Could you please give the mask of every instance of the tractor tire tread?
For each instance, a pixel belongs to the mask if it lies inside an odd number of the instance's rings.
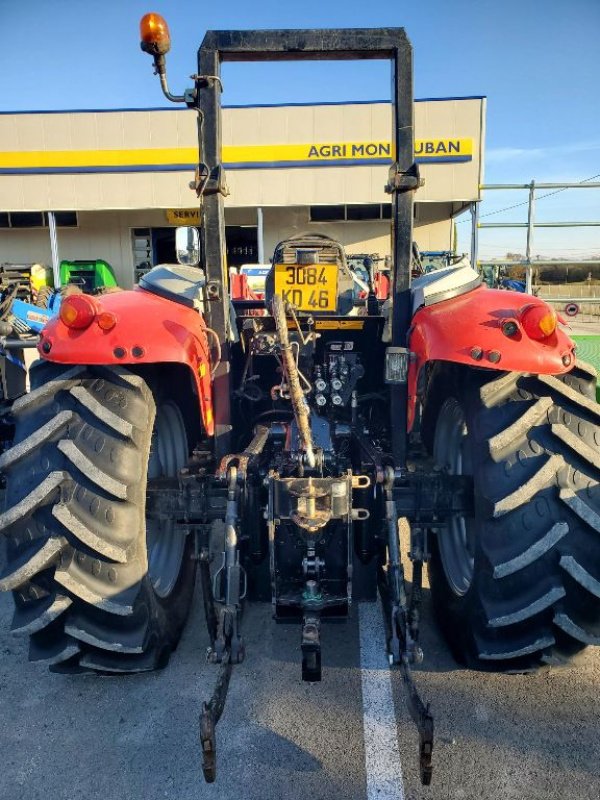
[[[13,591],[15,600],[14,631],[30,634],[30,659],[48,663],[54,671],[75,672],[95,670],[110,672],[146,671],[165,664],[181,633],[180,610],[174,628],[169,605],[156,595],[149,579],[145,538],[146,466],[150,452],[155,410],[154,394],[144,378],[122,367],[66,367],[38,361],[31,369],[32,392],[14,404],[15,444],[2,458],[1,466],[7,478],[6,509],[0,516],[0,530],[7,538],[7,563],[0,577],[0,589]],[[186,602],[191,590],[186,582]]]
[[[11,626],[11,633],[21,634],[25,633],[32,634],[41,630],[54,621],[69,608],[73,601],[66,595],[55,592],[40,599],[36,602],[31,602],[23,606],[17,605],[15,609]]]
[[[600,644],[600,418],[600,407],[590,398],[595,397],[595,373],[580,362],[566,375],[503,374],[488,378],[472,373],[457,392],[467,422],[475,488],[476,532],[474,577],[468,590],[461,598],[453,593],[445,577],[439,548],[435,542],[430,570],[432,594],[437,617],[457,659],[476,669],[528,672],[549,664],[566,664],[588,644]]]

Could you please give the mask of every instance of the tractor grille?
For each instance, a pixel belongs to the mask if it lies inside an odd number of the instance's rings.
[[[274,263],[287,264],[303,263],[303,259],[299,256],[297,251],[314,251],[318,254],[313,263],[345,265],[346,261],[344,252],[340,244],[328,237],[312,234],[305,234],[285,240],[277,245],[274,255]]]

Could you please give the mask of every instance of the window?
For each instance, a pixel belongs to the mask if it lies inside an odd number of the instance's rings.
[[[153,266],[153,259],[151,233],[149,228],[134,228],[132,231],[132,237],[134,268],[134,281],[137,283],[142,276]]]
[[[315,222],[345,221],[345,205],[324,205],[322,206],[310,206],[310,221]]]
[[[44,212],[0,212],[0,228],[13,228],[17,229],[32,228],[47,228],[49,224],[48,219],[48,213]],[[74,211],[59,211],[55,213],[55,220],[57,227],[77,227],[78,223],[77,213]]]
[[[387,203],[381,204],[372,204],[334,205],[310,206],[309,213],[310,222],[366,221],[386,219],[391,219],[391,204]]]
[[[78,221],[76,212],[72,211],[62,211],[58,212],[55,212],[55,220],[57,227],[77,227]]]
[[[41,212],[11,212],[10,217],[10,224],[12,228],[33,228],[44,227],[45,223],[45,215]]]
[[[349,205],[346,210],[347,212],[346,216],[347,220],[352,221],[374,220],[381,219],[381,205],[377,204],[363,204],[361,205]]]

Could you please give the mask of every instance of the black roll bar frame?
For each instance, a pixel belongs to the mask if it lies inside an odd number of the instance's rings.
[[[412,47],[403,28],[376,28],[372,29],[298,29],[227,31],[207,31],[199,50],[194,105],[200,112],[200,137],[201,159],[215,188],[204,194],[201,224],[204,269],[210,290],[209,315],[210,324],[220,337],[223,357],[214,375],[215,453],[219,459],[231,451],[231,428],[229,342],[230,303],[226,259],[222,154],[221,64],[230,62],[388,59],[392,67],[392,121],[393,163],[387,189],[392,196],[392,346],[405,347],[411,314],[410,298],[411,254],[413,231],[413,190],[418,186],[418,174],[414,166],[413,79]],[[406,465],[407,430],[399,421],[407,419],[407,384],[394,384],[389,386],[393,454],[396,468],[403,469]]]

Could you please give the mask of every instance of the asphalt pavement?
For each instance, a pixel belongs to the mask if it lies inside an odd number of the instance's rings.
[[[588,650],[577,669],[511,676],[476,673],[457,666],[433,623],[426,590],[423,639],[425,661],[415,677],[424,697],[430,701],[436,722],[433,785],[421,788],[418,778],[417,737],[406,710],[400,674],[387,668],[381,617],[375,605],[355,607],[348,624],[323,627],[323,682],[311,685],[301,682],[298,627],[271,623],[269,605],[250,606],[244,618],[247,660],[234,670],[228,702],[218,730],[218,782],[207,787],[201,777],[197,722],[202,700],[210,694],[216,670],[205,663],[206,638],[199,598],[182,641],[166,671],[129,677],[60,676],[27,662],[27,642],[8,633],[13,603],[8,595],[0,595],[0,800],[159,800],[212,800],[400,800],[407,799],[548,800],[597,800],[600,796],[600,750],[599,721],[600,651]]]

